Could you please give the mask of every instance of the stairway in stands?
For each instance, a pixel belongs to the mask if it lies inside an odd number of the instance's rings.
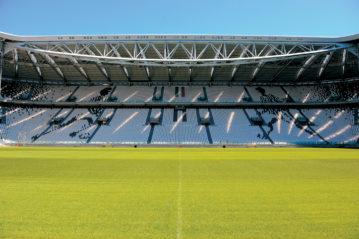
[[[153,94],[152,101],[162,101],[163,99],[164,91],[164,87],[161,87],[160,93],[157,93],[158,89],[158,87],[155,87],[154,90]],[[156,125],[154,124],[151,125],[151,126],[149,135],[147,140],[147,144],[151,144],[154,130]],[[151,114],[153,114],[152,108],[150,108],[147,115],[146,121],[146,125],[150,124],[150,121],[151,117],[155,117],[156,116]],[[162,125],[164,110],[164,108],[161,108],[161,112],[158,125]]]
[[[105,110],[106,109],[102,109],[95,122],[95,124],[97,124],[96,128],[95,129],[89,138],[88,138],[86,143],[90,143],[93,138],[96,134],[102,125],[98,124],[97,123],[99,119],[101,119],[102,116]],[[106,101],[109,101],[116,88],[116,87],[115,85],[108,96],[107,95]],[[111,120],[114,114],[115,114],[117,109],[114,109],[114,111],[112,115],[111,116]],[[107,124],[109,123],[108,121]]]

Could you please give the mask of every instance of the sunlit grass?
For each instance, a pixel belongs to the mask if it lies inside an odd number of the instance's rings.
[[[105,148],[0,148],[0,238],[180,238],[350,238],[359,239],[359,151],[347,149],[267,148],[210,149],[204,148],[193,149],[185,148],[136,149],[128,148],[117,149]]]

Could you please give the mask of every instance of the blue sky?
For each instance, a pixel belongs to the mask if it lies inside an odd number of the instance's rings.
[[[305,36],[341,36],[359,33],[359,0],[215,0],[134,0],[90,0],[84,1],[72,0],[0,0],[0,31],[20,35],[55,35],[108,34],[215,34],[238,35],[282,35]]]

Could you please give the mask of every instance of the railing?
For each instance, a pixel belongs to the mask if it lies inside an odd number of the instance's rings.
[[[332,141],[329,145],[324,142],[320,141],[301,141],[279,142],[275,142],[272,144],[269,142],[244,142],[240,143],[223,141],[224,142],[213,142],[213,146],[220,145],[245,146],[296,146],[294,145],[303,146],[322,146],[327,147],[336,146],[338,147],[348,145],[358,145],[354,140],[346,143],[339,141]],[[21,141],[11,140],[4,138],[2,143],[9,144],[17,144],[17,143],[21,144],[56,145],[117,145],[147,145],[147,142],[143,141],[132,142],[130,141],[99,141],[88,143],[85,141],[57,141],[53,140],[47,141],[39,141],[35,143],[30,140],[23,140]],[[161,142],[157,142],[153,145],[176,145],[180,144],[187,145],[209,145],[208,143],[202,142],[177,142],[163,141]]]
[[[92,107],[109,108],[173,108],[179,106],[189,108],[266,108],[277,108],[281,109],[296,108],[336,108],[359,107],[359,98],[342,101],[329,102],[309,101],[304,103],[298,102],[262,102],[258,101],[246,102],[224,101],[215,102],[213,101],[199,101],[195,102],[187,101],[175,101],[171,102],[163,101],[154,101],[146,102],[142,101],[120,102],[107,102],[103,101],[95,102],[86,101],[78,102],[69,102],[61,101],[57,102],[51,101],[38,101],[18,100],[14,100],[10,98],[0,98],[0,106],[7,107],[26,107],[49,108],[90,108]]]

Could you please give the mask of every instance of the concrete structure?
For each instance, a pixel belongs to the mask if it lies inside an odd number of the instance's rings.
[[[359,137],[358,118],[359,96],[359,53],[358,49],[359,35],[335,38],[307,37],[189,35],[120,35],[98,36],[52,36],[26,37],[0,33],[1,118],[0,129],[3,142],[8,143],[57,144],[157,144],[235,145],[250,144],[273,145],[299,144],[340,145],[357,144]]]

